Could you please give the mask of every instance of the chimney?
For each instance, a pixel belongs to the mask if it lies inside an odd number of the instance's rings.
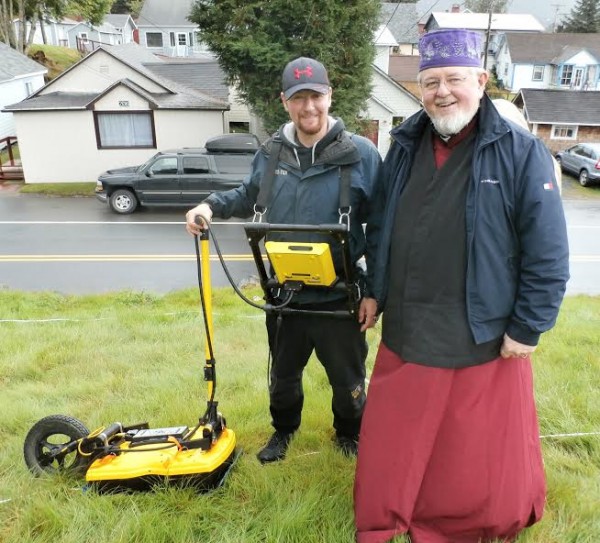
[[[451,13],[460,13],[460,4],[453,4],[451,8]]]

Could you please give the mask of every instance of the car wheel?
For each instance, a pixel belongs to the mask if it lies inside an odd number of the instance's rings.
[[[562,171],[562,163],[561,158],[557,156],[556,158],[555,156],[555,159]]]
[[[60,471],[81,472],[88,466],[91,461],[90,457],[81,455],[78,449],[68,452],[60,453],[61,448],[65,445],[88,435],[89,431],[83,423],[75,418],[63,415],[51,415],[40,420],[29,430],[24,443],[24,459],[29,469],[36,475],[41,475],[45,473],[54,473]]]
[[[581,186],[585,187],[589,185],[589,180],[588,173],[586,170],[582,170],[579,175],[579,182]]]
[[[109,201],[110,206],[113,211],[120,214],[131,214],[137,207],[138,203],[134,193],[126,189],[118,189],[111,194]]]

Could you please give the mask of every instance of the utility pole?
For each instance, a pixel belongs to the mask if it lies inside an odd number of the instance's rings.
[[[562,6],[559,4],[551,4],[551,7],[553,7],[555,12],[554,16],[552,32],[556,34],[558,15],[559,10]]]
[[[491,29],[492,17],[494,5],[494,2],[490,2],[489,6],[488,15],[488,22],[486,34],[485,44],[484,61],[483,68],[487,70],[488,51]]]

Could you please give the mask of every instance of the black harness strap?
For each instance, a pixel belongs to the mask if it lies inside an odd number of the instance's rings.
[[[282,141],[277,133],[273,138],[269,157],[265,173],[261,181],[256,203],[255,208],[256,213],[263,214],[270,203],[275,176],[275,171],[277,167],[282,146]],[[341,214],[349,215],[351,211],[351,201],[350,197],[351,187],[351,176],[352,164],[340,165],[340,191],[339,206]]]
[[[275,175],[275,172],[279,159],[282,143],[277,134],[273,139],[270,154],[265,173],[261,181],[256,203],[255,206],[255,212],[261,214],[265,212],[271,199]]]

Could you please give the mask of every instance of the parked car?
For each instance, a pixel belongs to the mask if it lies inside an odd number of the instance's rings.
[[[558,152],[555,157],[563,171],[577,176],[581,185],[585,187],[592,183],[600,180],[600,143],[580,143],[562,151]]]
[[[229,134],[212,138],[206,142],[205,148],[183,148],[158,152],[142,165],[108,170],[99,176],[96,188],[96,197],[101,201],[107,203],[114,212],[121,214],[133,213],[140,206],[162,205],[177,206],[194,206],[213,192],[237,187],[250,172],[253,157],[260,144],[256,136],[248,134]]]

